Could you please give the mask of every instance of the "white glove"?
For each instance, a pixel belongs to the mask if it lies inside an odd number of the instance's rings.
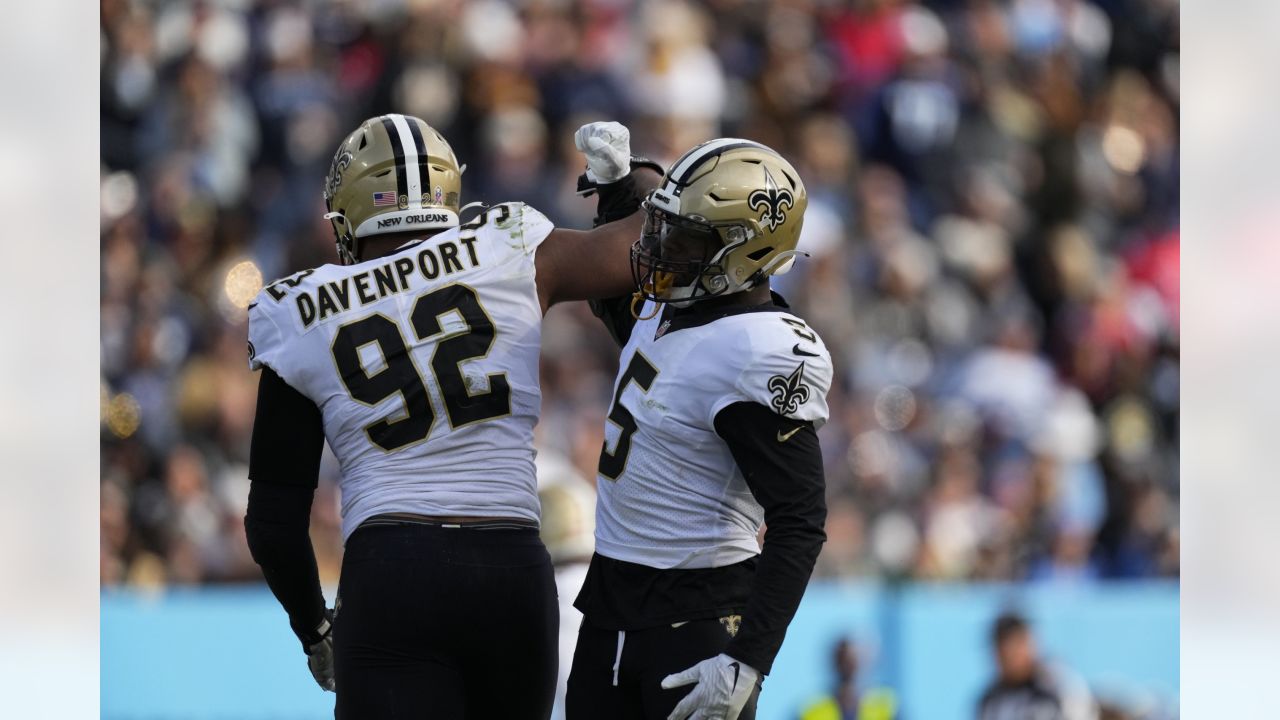
[[[753,692],[759,680],[759,671],[723,653],[715,657],[707,659],[681,672],[667,676],[661,683],[661,688],[670,689],[696,683],[695,687],[677,705],[667,720],[736,720]]]
[[[314,678],[323,690],[336,692],[332,627],[327,615],[316,630],[320,636],[320,640],[305,647],[308,660],[308,666]]]
[[[620,180],[630,172],[630,143],[629,130],[622,124],[610,121],[589,123],[580,127],[575,134],[575,147],[586,156],[588,168],[587,175],[590,181],[600,184],[608,184]]]

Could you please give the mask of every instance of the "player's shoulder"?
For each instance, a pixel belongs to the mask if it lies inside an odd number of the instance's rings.
[[[546,215],[532,206],[520,201],[513,201],[496,204],[483,209],[479,214],[462,224],[460,229],[463,235],[472,234],[479,238],[498,240],[511,247],[525,252],[532,252],[554,229],[554,225]]]
[[[777,307],[766,310],[736,315],[726,318],[720,331],[733,339],[734,355],[743,368],[760,367],[779,369],[794,366],[801,361],[811,368],[829,368],[831,364],[830,354],[820,335],[800,316],[785,307]]]
[[[727,318],[722,331],[729,332],[732,352],[728,354],[737,377],[738,392],[748,399],[770,407],[780,414],[807,420],[824,421],[827,413],[826,396],[834,379],[831,356],[818,333],[799,316],[784,308],[745,313]]]
[[[324,265],[314,268],[306,269],[278,279],[264,286],[248,306],[248,351],[250,367],[255,370],[265,365],[271,366],[279,373],[283,369],[279,366],[288,339],[300,329],[290,316],[295,312],[293,298],[306,293],[314,287],[331,281],[342,274],[347,268],[337,265]]]
[[[304,292],[311,288],[321,285],[349,272],[353,268],[359,266],[346,266],[330,264],[320,266],[299,271],[267,283],[248,306],[251,318],[255,314],[270,314],[287,305],[286,301],[289,296],[298,292]]]

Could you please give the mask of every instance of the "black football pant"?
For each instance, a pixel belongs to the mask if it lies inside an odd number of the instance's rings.
[[[593,625],[589,618],[583,621],[579,633],[566,693],[566,720],[665,720],[682,698],[693,689],[693,684],[667,690],[661,689],[661,681],[668,675],[685,670],[701,661],[721,654],[731,638],[727,624],[715,619],[690,621],[675,627],[668,625],[621,633]],[[740,715],[740,720],[754,720],[759,691],[758,685]]]
[[[483,529],[419,524],[362,524],[346,542],[333,630],[337,694],[335,716],[340,720],[546,720],[551,712],[557,672],[558,604],[552,564],[535,528]]]

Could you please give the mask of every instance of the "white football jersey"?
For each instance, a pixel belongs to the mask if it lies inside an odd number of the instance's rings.
[[[832,380],[831,359],[822,339],[800,319],[776,306],[723,316],[700,325],[671,329],[659,316],[637,322],[622,352],[597,480],[596,551],[606,557],[661,569],[722,567],[759,554],[757,535],[763,520],[763,510],[750,491],[727,446],[714,430],[715,415],[732,403],[747,401],[761,404],[784,416],[821,425],[829,417],[826,396]],[[646,302],[641,318],[653,311],[652,303]]]
[[[535,283],[534,252],[554,227],[544,215],[525,204],[497,205],[467,224],[407,246],[390,255],[349,266],[323,265],[266,286],[249,309],[249,354],[251,369],[268,366],[321,409],[326,439],[341,465],[341,510],[344,539],[368,517],[392,511],[431,515],[539,518],[534,462],[533,431],[541,406],[538,370],[542,315]]]

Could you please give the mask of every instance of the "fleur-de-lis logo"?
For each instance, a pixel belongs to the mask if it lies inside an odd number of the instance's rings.
[[[772,376],[769,381],[768,388],[774,395],[771,402],[773,408],[781,414],[791,414],[796,412],[800,406],[808,401],[810,397],[810,387],[804,383],[804,374],[805,364],[803,360],[789,376],[778,375]]]
[[[324,197],[329,200],[336,192],[341,185],[343,180],[343,173],[349,166],[353,159],[352,153],[342,149],[333,159],[329,173],[326,180],[325,192]]]
[[[794,206],[794,196],[790,190],[778,187],[766,166],[764,170],[765,178],[765,188],[753,191],[748,197],[749,208],[761,211],[760,222],[772,231],[786,221],[787,211]]]
[[[731,637],[735,637],[739,629],[742,618],[742,615],[730,615],[719,618],[719,622],[723,625],[726,631]]]

